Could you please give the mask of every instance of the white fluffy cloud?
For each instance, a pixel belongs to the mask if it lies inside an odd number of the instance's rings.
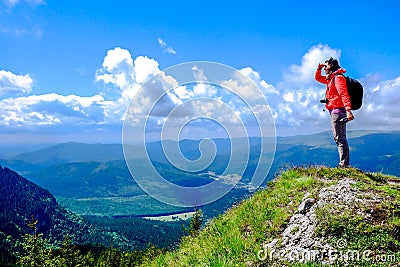
[[[306,54],[302,57],[300,65],[291,65],[286,73],[284,73],[284,82],[289,85],[292,85],[298,87],[302,87],[312,85],[314,81],[314,74],[317,64],[323,62],[330,57],[338,59],[340,58],[341,51],[339,50],[333,49],[326,45],[319,44],[310,48]]]
[[[261,78],[260,74],[251,68],[249,67],[247,67],[240,70],[241,73],[246,76],[266,95],[275,94],[279,94],[279,93],[273,85],[267,83],[265,80],[261,79]]]
[[[179,85],[177,81],[160,70],[158,62],[145,56],[132,57],[131,53],[126,49],[117,47],[108,51],[101,66],[96,72],[95,81],[103,83],[104,85],[102,94],[89,97],[83,97],[75,95],[64,96],[57,94],[34,95],[4,99],[0,101],[0,119],[3,126],[16,129],[30,129],[43,126],[55,126],[61,129],[67,125],[76,130],[83,125],[90,126],[97,128],[109,125],[120,125],[125,116],[128,106],[130,107],[129,114],[132,118],[128,118],[132,122],[148,118],[155,120],[158,126],[178,105],[183,107],[170,114],[170,119],[175,120],[175,125],[181,125],[194,117],[210,117],[217,121],[233,124],[239,123],[238,118],[248,116],[249,110],[239,105],[239,101],[232,99],[232,92],[212,84],[204,83],[199,83],[191,85]],[[30,93],[32,89],[32,82],[29,76],[20,76],[9,73],[2,72],[4,77],[13,77],[3,80],[3,88],[19,88],[19,92]],[[225,86],[233,86],[237,93],[252,98],[256,97],[260,98],[263,94],[251,95],[249,88],[253,85],[242,74],[239,81],[230,80],[225,82]],[[265,92],[272,92],[276,94],[273,87],[261,79],[259,74],[250,68],[244,68],[242,73],[247,76]],[[194,78],[203,81],[207,81],[206,75],[202,69],[196,67],[192,69]],[[202,98],[206,101],[189,101]],[[226,106],[221,106],[218,101],[226,103]],[[150,82],[146,82],[150,77],[155,77]],[[261,111],[262,107],[256,109]]]
[[[1,95],[12,94],[25,94],[30,93],[32,89],[33,81],[29,74],[23,75],[17,75],[9,71],[1,70],[0,71],[0,97]]]
[[[360,111],[356,111],[355,114],[356,119],[352,123],[354,124],[354,128],[362,129],[369,128],[384,130],[400,130],[400,105],[397,103],[400,103],[400,75],[399,77],[385,81],[377,81],[372,77],[367,77],[361,80],[361,81],[364,86],[364,92],[363,105]]]
[[[310,48],[302,58],[300,65],[291,65],[283,74],[283,81],[277,85],[276,90],[279,92],[278,95],[270,95],[269,99],[274,114],[274,118],[278,129],[284,129],[280,134],[293,134],[293,128],[301,125],[303,129],[326,130],[327,112],[323,112],[324,106],[318,101],[323,98],[325,94],[325,86],[319,83],[314,80],[314,74],[318,63],[323,62],[329,57],[340,58],[340,50],[333,49],[326,45],[319,44]]]
[[[122,96],[124,91],[129,90],[136,84],[141,84],[151,76],[156,74],[160,71],[158,67],[159,66],[158,62],[145,56],[140,56],[133,60],[131,55],[128,50],[118,47],[108,51],[101,68],[97,71],[96,81],[102,81],[106,84],[110,84],[122,91]]]
[[[145,56],[133,57],[128,50],[119,47],[109,50],[96,74],[95,80],[104,85],[101,93],[90,97],[71,95],[64,96],[57,94],[32,95],[33,81],[29,74],[19,75],[0,69],[0,96],[4,96],[0,103],[0,124],[5,132],[21,129],[40,129],[40,127],[58,127],[60,132],[67,128],[72,131],[85,127],[99,129],[103,127],[120,126],[129,105],[130,121],[136,122],[147,117],[154,121],[154,127],[158,127],[167,120],[166,116],[171,112],[169,125],[176,126],[182,125],[191,118],[202,117],[210,117],[217,121],[237,126],[242,122],[252,121],[252,113],[263,119],[268,112],[268,108],[261,99],[265,97],[269,102],[279,134],[299,134],[325,130],[329,130],[329,113],[322,111],[324,106],[318,102],[324,96],[325,86],[314,81],[314,72],[318,63],[330,57],[340,58],[340,51],[325,45],[318,45],[310,48],[301,60],[301,64],[289,66],[283,77],[283,81],[275,85],[267,83],[258,72],[249,67],[240,70],[241,75],[221,82],[222,87],[204,82],[191,85],[180,85],[177,81],[160,70],[158,62]],[[378,76],[371,75],[367,77],[356,77],[364,84],[364,104],[361,110],[354,112],[357,119],[349,124],[350,129],[400,129],[400,77],[385,81],[381,81]],[[194,79],[207,82],[206,73],[198,67],[192,69]],[[243,100],[233,94],[232,91],[244,99],[252,103],[251,110],[243,104]],[[197,132],[213,130],[200,127],[196,124]],[[254,86],[260,89],[261,94],[255,93]],[[151,77],[156,77],[150,82],[146,82]],[[175,108],[182,105],[180,109]]]
[[[116,48],[108,51],[106,56],[104,59],[102,66],[104,68],[108,71],[113,71],[117,69],[128,72],[129,71],[130,71],[133,66],[133,60],[132,60],[130,52],[128,50],[118,47]]]
[[[135,97],[135,99],[140,99],[140,103],[135,108],[135,113],[141,113],[141,111],[147,108],[146,102],[150,105],[150,101],[141,96],[136,96],[142,90],[142,84],[150,77],[160,72],[158,62],[145,56],[139,56],[134,60],[128,50],[118,47],[108,51],[105,57],[101,68],[97,71],[96,78],[97,82],[103,82],[110,87],[110,90],[106,90],[105,97],[110,100],[104,107],[107,121],[110,122],[121,122],[124,118],[125,113],[131,100]],[[145,92],[150,95],[151,89],[150,92]]]
[[[83,97],[74,95],[64,96],[53,93],[52,94],[25,96],[27,97],[10,98],[4,99],[0,101],[0,125],[8,127],[31,128],[32,126],[53,125],[65,124],[70,125],[75,123],[79,125],[95,123],[101,123],[104,119],[103,108],[104,100],[102,96],[98,95],[90,97]]]
[[[134,69],[135,73],[135,78],[136,82],[141,84],[142,83],[150,77],[150,76],[155,75],[160,72],[158,62],[145,56],[140,56],[135,59],[134,63],[135,67]]]
[[[156,118],[156,121],[162,121],[178,106],[191,99],[216,97],[223,94],[220,88],[207,83],[197,83],[191,86],[181,85],[172,77],[165,74],[158,67],[158,62],[147,57],[139,56],[133,62],[129,51],[119,48],[108,52],[101,69],[98,70],[96,80],[112,86],[118,91],[115,101],[105,106],[105,112],[108,117],[114,115],[114,120],[120,119],[124,119],[125,110],[129,104],[128,117],[128,121],[132,123],[137,123],[149,116]],[[216,103],[208,102],[203,105],[199,106],[197,101],[193,101],[186,104],[177,112],[173,112],[171,116],[178,124],[183,120],[187,120],[189,116],[212,116],[215,118],[226,118],[227,114],[221,109],[216,108]],[[192,70],[194,79],[202,81],[208,81],[202,69],[195,66]],[[153,77],[150,82],[146,82],[149,77]]]
[[[107,84],[112,84],[116,86],[122,90],[126,90],[134,79],[133,66],[133,61],[131,55],[128,50],[122,49],[118,47],[108,51],[104,59],[101,70],[99,69],[96,77],[96,81],[102,81]]]
[[[33,131],[40,131],[40,127],[63,126],[58,130],[61,132],[80,129],[84,125],[103,124],[105,120],[105,111],[104,107],[110,103],[98,94],[90,97],[85,97],[74,95],[63,96],[55,93],[40,95],[27,95],[32,92],[33,81],[29,74],[23,75],[17,75],[5,70],[0,70],[0,95],[2,98],[0,101],[0,125],[3,132],[11,132],[22,129]]]

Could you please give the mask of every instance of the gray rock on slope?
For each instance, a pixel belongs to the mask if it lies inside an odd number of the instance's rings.
[[[329,244],[325,238],[316,236],[315,231],[318,224],[316,210],[328,204],[334,204],[339,211],[341,207],[346,207],[353,206],[357,203],[361,203],[368,206],[368,201],[361,197],[364,193],[351,186],[357,182],[348,178],[344,178],[336,184],[329,187],[323,188],[319,191],[317,200],[311,197],[311,194],[307,192],[303,198],[301,203],[298,207],[298,212],[291,217],[287,226],[283,231],[281,236],[264,245],[264,249],[269,260],[274,262],[281,261],[298,262],[317,261],[326,264],[332,263],[337,259],[334,256],[337,250]]]

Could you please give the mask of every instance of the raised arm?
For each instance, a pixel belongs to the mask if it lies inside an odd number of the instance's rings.
[[[321,83],[326,84],[328,84],[328,82],[326,78],[327,77],[321,74],[322,70],[322,67],[318,66],[318,67],[315,73],[315,80],[316,80]]]

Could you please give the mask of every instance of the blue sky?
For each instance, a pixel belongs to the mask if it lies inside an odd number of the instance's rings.
[[[270,106],[275,122],[278,135],[309,134],[330,129],[328,116],[319,102],[324,93],[324,87],[314,81],[313,76],[317,63],[331,56],[337,57],[349,75],[363,82],[365,89],[365,103],[361,110],[355,112],[356,120],[349,124],[349,130],[400,130],[400,51],[399,18],[400,4],[396,1],[379,1],[371,3],[352,1],[348,3],[295,1],[204,1],[186,4],[163,1],[86,1],[0,0],[0,142],[59,142],[74,141],[112,143],[121,142],[122,123],[125,111],[137,88],[145,79],[165,68],[189,61],[210,61],[225,64],[240,70],[261,88]],[[203,127],[195,129],[198,138],[213,130],[205,123]],[[198,91],[208,97],[218,97],[220,93],[209,88],[213,95]],[[175,92],[174,97],[182,97],[182,92]]]

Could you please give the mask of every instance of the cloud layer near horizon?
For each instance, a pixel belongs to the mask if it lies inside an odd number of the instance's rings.
[[[197,84],[193,86],[181,85],[169,77],[164,75],[157,61],[145,56],[133,57],[127,49],[117,47],[108,51],[95,75],[96,83],[104,85],[98,94],[88,97],[73,95],[64,96],[56,93],[40,95],[34,95],[34,81],[29,74],[15,74],[6,70],[0,70],[0,119],[1,133],[30,132],[46,133],[50,130],[56,134],[62,134],[66,132],[78,132],[83,128],[97,132],[110,127],[119,132],[128,106],[132,100],[137,101],[137,105],[131,105],[137,115],[137,119],[147,115],[146,112],[159,95],[158,90],[166,90],[165,84],[175,89],[167,92],[152,115],[156,125],[162,124],[166,113],[189,99],[198,98],[217,99],[235,111],[235,116],[229,115],[216,101],[201,105],[193,101],[174,114],[176,124],[180,125],[180,119],[186,120],[191,116],[209,116],[233,125],[249,116],[248,111],[239,104],[239,100],[231,96],[221,87],[205,84]],[[300,63],[289,66],[282,76],[282,82],[275,85],[270,84],[250,67],[240,69],[241,73],[250,79],[261,91],[269,103],[277,128],[278,134],[283,135],[318,132],[329,129],[329,115],[322,111],[323,107],[318,101],[324,97],[325,87],[314,80],[314,72],[318,63],[331,56],[340,59],[341,51],[320,44],[310,48],[304,56],[300,59]],[[366,77],[356,77],[364,84],[364,105],[360,112],[355,112],[356,120],[349,124],[350,129],[367,129],[400,130],[400,114],[398,104],[400,97],[400,77],[385,81],[380,81],[378,76],[372,74]],[[233,89],[240,95],[250,99],[257,96],[251,94],[252,90],[247,90],[247,85],[239,79],[221,81],[222,86]],[[159,85],[141,90],[144,82],[155,74],[159,76]],[[203,70],[193,68],[193,75],[205,79]],[[253,106],[253,112],[264,113],[266,106]],[[211,131],[215,125],[206,130],[203,126],[204,133]]]

